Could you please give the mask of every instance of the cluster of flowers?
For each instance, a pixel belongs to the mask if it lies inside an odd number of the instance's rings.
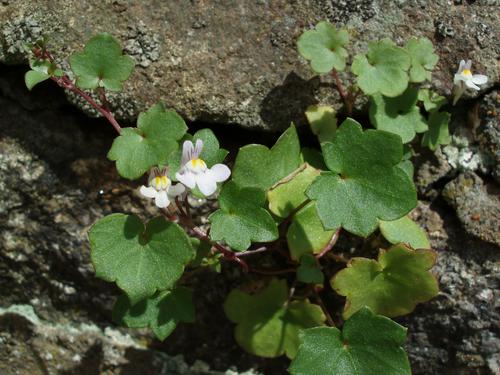
[[[205,196],[209,196],[215,193],[217,189],[217,183],[225,181],[230,177],[231,171],[225,164],[216,164],[209,168],[204,160],[200,158],[203,147],[203,141],[197,140],[195,145],[190,141],[185,141],[183,144],[181,167],[175,176],[180,183],[174,185],[167,175],[168,168],[153,168],[150,174],[148,186],[141,186],[140,193],[145,197],[155,199],[155,205],[160,208],[166,208],[176,196],[181,196],[187,193],[187,189],[194,189],[196,186],[200,192]]]

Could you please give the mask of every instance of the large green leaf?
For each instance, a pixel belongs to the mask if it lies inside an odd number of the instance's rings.
[[[320,171],[305,163],[290,175],[281,180],[268,191],[267,196],[269,203],[269,210],[274,214],[282,218],[286,218],[307,199],[305,192],[312,182],[320,173]]]
[[[304,254],[318,254],[327,246],[335,232],[335,230],[325,230],[321,221],[318,215],[315,202],[311,202],[294,215],[293,220],[288,229],[286,238],[291,256],[294,260],[300,260]]]
[[[436,253],[426,249],[413,250],[401,244],[392,247],[387,251],[381,251],[378,260],[363,258],[352,258],[347,267],[336,274],[331,281],[332,288],[339,294],[347,297],[343,315],[346,319],[363,306],[368,306],[376,313],[391,317],[407,314],[413,310],[418,303],[425,302],[438,295],[438,286],[436,278],[429,271],[436,261]]]
[[[275,222],[269,212],[263,208],[266,199],[263,191],[255,188],[241,188],[233,182],[228,182],[222,189],[219,198],[220,209],[216,211],[209,216],[209,220],[212,224],[210,234],[213,241],[224,241],[231,247],[236,250],[241,251],[248,249],[252,242],[269,242],[278,238],[278,230]]]
[[[193,323],[195,320],[195,310],[192,298],[192,290],[182,287],[177,287],[177,289],[159,292],[154,296],[141,301],[134,305],[131,304],[127,296],[124,294],[118,297],[113,310],[113,320],[118,323],[133,328],[140,328],[149,327],[154,333],[159,340],[163,340],[171,334],[179,322]]]
[[[137,128],[123,128],[120,135],[115,139],[108,154],[108,158],[116,162],[116,166],[118,171],[121,176],[129,179],[136,179],[140,177],[153,166],[157,165],[166,164],[169,156],[179,148],[178,141],[182,138],[186,131],[187,127],[183,119],[174,111],[166,110],[163,105],[159,103],[139,115],[137,123]]]
[[[422,82],[426,80],[431,81],[431,73],[439,59],[439,58],[434,52],[434,48],[431,41],[427,38],[423,37],[424,38],[411,38],[407,43],[405,47],[406,51],[409,53],[411,60],[411,67],[409,71],[410,79],[411,82]]]
[[[364,132],[359,124],[351,119],[347,119],[338,130],[334,141],[322,143],[323,155],[330,172],[324,172],[315,180],[306,193],[308,197],[316,201],[319,216],[326,229],[337,229],[341,226],[351,233],[362,236],[367,236],[375,230],[378,224],[378,219],[387,220],[395,220],[403,216],[416,206],[417,202],[416,192],[413,182],[405,172],[397,166],[403,155],[403,147],[399,136],[381,130],[368,130]]]
[[[77,86],[84,89],[94,89],[98,87],[103,87],[111,91],[121,91],[123,82],[131,75],[135,64],[133,59],[129,56],[122,54],[122,50],[119,42],[107,33],[102,33],[90,39],[86,44],[83,52],[74,53],[69,59],[71,67],[77,78],[76,83]]]
[[[394,221],[385,221],[381,220],[379,225],[382,235],[392,244],[402,243],[406,244],[415,249],[421,249],[419,248],[430,249],[430,244],[425,231],[420,226],[407,216],[403,216],[403,217]]]
[[[263,190],[267,190],[277,182],[291,173],[298,167],[301,161],[299,141],[295,127],[293,125],[283,133],[274,146],[270,149],[262,145],[253,144],[242,147],[239,151],[233,169],[233,180],[239,185],[243,187],[255,187]]]
[[[250,295],[234,288],[228,296],[224,304],[224,310],[228,318],[237,325],[235,329],[235,338],[239,345],[252,354],[264,357],[277,357],[285,354],[290,358],[294,357],[298,348],[299,332],[304,329],[323,325],[325,317],[320,307],[310,303],[306,300],[288,302],[288,288],[285,280],[272,279],[266,289],[255,295]]]
[[[372,124],[378,129],[387,131],[399,135],[402,139],[403,143],[408,143],[415,137],[416,133],[424,132],[428,130],[427,124],[424,118],[420,113],[420,109],[416,105],[418,98],[418,90],[410,86],[402,95],[394,98],[385,97],[379,94],[372,96],[369,113]]]
[[[136,215],[112,214],[101,219],[94,224],[89,233],[92,262],[96,272],[96,276],[110,282],[116,282],[118,286],[126,292],[132,304],[151,296],[158,290],[170,289],[182,274],[185,266],[192,259],[194,252],[190,240],[183,230],[176,223],[168,222],[162,217],[154,218],[145,225]]]
[[[409,81],[408,70],[411,64],[411,60],[409,54],[403,48],[397,47],[390,39],[383,39],[377,42],[373,42],[369,44],[368,51],[366,55],[359,54],[354,57],[352,68],[353,73],[358,76],[357,84],[365,94],[370,95],[378,93],[390,97],[394,97],[403,93],[406,89]]]
[[[451,138],[448,126],[451,118],[451,114],[447,112],[439,112],[435,111],[430,113],[429,118],[429,131],[425,133],[422,139],[422,145],[428,147],[429,149],[434,150],[440,145],[446,145],[451,142]]]
[[[386,317],[374,315],[367,307],[361,309],[345,322],[342,332],[335,327],[320,327],[304,330],[300,336],[301,342],[297,355],[291,364],[289,371],[292,375],[410,375],[411,371],[409,362],[403,346],[406,339],[406,329]]]
[[[337,122],[335,110],[331,106],[323,105],[312,105],[307,108],[305,114],[309,123],[311,127],[312,132],[317,136],[320,142],[330,141],[334,138],[337,127]]]
[[[349,40],[349,36],[347,30],[338,30],[330,23],[322,21],[317,24],[314,30],[305,31],[299,38],[297,43],[299,52],[305,59],[310,60],[311,66],[314,71],[318,73],[327,73],[334,68],[339,71],[344,70],[346,58],[348,54],[344,46],[348,44]]]

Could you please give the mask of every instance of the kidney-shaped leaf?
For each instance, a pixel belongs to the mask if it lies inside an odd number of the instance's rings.
[[[186,131],[187,127],[183,119],[174,111],[165,109],[163,105],[159,103],[139,115],[137,123],[137,128],[123,128],[120,135],[115,139],[108,154],[108,158],[116,162],[116,166],[118,171],[121,176],[129,179],[135,179],[140,177],[153,166],[166,163],[170,155],[178,149],[178,141],[182,138]]]
[[[182,274],[185,266],[192,259],[194,252],[189,238],[177,224],[167,221],[161,217],[154,218],[145,225],[136,215],[112,214],[101,219],[94,224],[89,233],[91,248],[91,258],[96,272],[96,276],[110,282],[116,282],[118,286],[126,292],[132,304],[151,296],[158,290],[170,289]]]
[[[84,89],[94,89],[98,87],[103,87],[112,91],[120,91],[122,88],[122,82],[126,80],[131,74],[135,64],[133,59],[129,56],[122,54],[122,50],[119,42],[107,33],[102,33],[90,39],[86,44],[83,52],[74,53],[69,59],[71,67],[77,78],[76,83],[77,86]]]
[[[416,105],[418,98],[418,90],[413,87],[409,87],[402,95],[394,98],[385,97],[379,94],[374,95],[372,98],[369,113],[371,122],[377,129],[384,130],[399,135],[402,139],[402,143],[408,143],[415,137],[416,133],[424,132],[428,130],[428,126],[424,118],[420,113],[420,109]]]
[[[318,327],[305,330],[300,335],[301,342],[297,355],[291,364],[289,371],[292,375],[309,375],[313,374],[334,375],[410,375],[411,371],[409,361],[403,347],[406,339],[406,329],[393,321],[385,317],[375,315],[365,306],[345,322],[342,332],[335,327]]]
[[[273,279],[266,289],[255,295],[250,295],[234,288],[228,296],[224,304],[224,310],[228,318],[237,325],[235,329],[235,338],[239,345],[252,354],[264,357],[276,357],[285,354],[290,358],[294,357],[298,348],[299,332],[304,329],[323,325],[325,317],[320,307],[310,303],[306,300],[288,302],[288,288],[285,280]]]
[[[233,179],[240,187],[255,187],[266,191],[277,182],[294,171],[300,165],[301,159],[299,141],[295,127],[293,125],[283,133],[277,141],[275,145],[270,149],[263,145],[253,144],[242,147],[239,151],[233,169]]]
[[[351,233],[362,236],[367,236],[375,230],[378,224],[378,219],[389,220],[395,220],[406,214],[417,205],[416,192],[413,182],[407,174],[397,166],[403,155],[403,147],[399,136],[381,130],[368,130],[364,132],[359,124],[351,119],[347,119],[340,127],[333,142],[326,142],[322,144],[325,161],[330,171],[322,173],[313,183],[306,193],[309,198],[317,201],[318,214],[326,229],[337,229],[341,226]]]
[[[235,250],[244,251],[251,245],[251,242],[269,242],[278,238],[278,232],[276,224],[269,212],[263,208],[265,201],[265,195],[262,190],[251,188],[241,188],[233,182],[228,182],[222,189],[219,198],[220,209],[210,215],[209,220],[212,224],[210,233],[210,237],[215,241],[224,241]]]
[[[424,38],[411,38],[407,43],[405,47],[406,51],[409,53],[411,60],[411,67],[409,71],[410,79],[411,82],[422,82],[426,80],[431,81],[431,73],[439,59],[439,58],[434,52],[434,48],[432,43],[428,38],[422,37]]]
[[[331,281],[332,288],[339,294],[347,297],[343,315],[346,319],[363,306],[368,306],[376,313],[392,317],[407,314],[413,310],[418,303],[425,302],[436,296],[438,292],[437,280],[428,270],[434,265],[436,258],[436,253],[426,249],[413,250],[401,244],[392,247],[387,251],[381,251],[377,261],[372,259],[364,258],[352,258],[347,267],[336,274]]]
[[[192,301],[192,290],[183,287],[179,287],[171,291],[167,291],[159,292],[154,296],[141,301],[132,306],[126,294],[119,296],[113,308],[113,321],[131,328],[140,328],[149,327],[159,340],[163,340],[171,334],[179,322],[191,323],[195,321],[195,312],[194,305]]]
[[[299,52],[305,59],[310,60],[311,66],[314,71],[318,73],[327,73],[334,68],[339,71],[344,70],[346,58],[348,54],[344,46],[348,44],[349,40],[349,36],[347,30],[338,30],[330,23],[322,21],[317,24],[314,30],[305,31],[299,38],[297,43]]]
[[[394,97],[403,93],[407,87],[409,79],[407,72],[411,64],[410,56],[403,48],[397,47],[390,39],[383,39],[379,41],[370,43],[368,49],[368,53],[364,55],[359,54],[354,57],[352,68],[353,73],[358,76],[357,84],[365,94],[370,95],[377,93],[390,97]]]

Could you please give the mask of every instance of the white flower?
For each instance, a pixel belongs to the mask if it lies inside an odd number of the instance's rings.
[[[183,144],[183,150],[180,170],[176,174],[176,178],[182,183],[192,190],[196,185],[205,196],[211,196],[217,189],[217,182],[222,182],[228,179],[231,173],[230,169],[225,164],[216,164],[209,168],[203,160],[199,158],[203,148],[203,140],[197,140],[195,147],[191,141],[185,141]]]
[[[467,89],[472,89],[478,91],[481,89],[478,85],[484,85],[488,80],[487,76],[479,74],[472,74],[471,69],[471,60],[465,61],[461,59],[457,73],[454,76],[454,96],[453,105],[455,105],[458,100],[463,94]]]
[[[169,206],[171,200],[185,191],[184,185],[179,184],[173,185],[168,177],[166,168],[161,170],[157,168],[152,168],[149,179],[149,186],[141,186],[140,193],[147,198],[155,198],[155,205],[160,208],[164,208]]]

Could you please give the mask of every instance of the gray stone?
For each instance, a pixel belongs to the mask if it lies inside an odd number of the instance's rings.
[[[465,2],[453,6],[449,1],[385,0],[330,1],[324,0],[290,1],[283,0],[263,1],[174,1],[168,2],[146,1],[137,2],[119,1],[114,2],[65,0],[45,1],[19,0],[0,4],[0,61],[19,64],[27,61],[22,46],[23,42],[35,39],[42,34],[50,34],[53,53],[62,61],[95,33],[109,31],[121,40],[126,49],[136,60],[137,68],[133,77],[125,86],[125,93],[111,96],[111,103],[118,117],[133,123],[138,113],[159,100],[180,112],[186,119],[225,124],[235,124],[254,129],[277,130],[287,127],[291,121],[300,124],[304,122],[303,112],[307,106],[318,101],[333,103],[337,109],[340,105],[330,77],[322,78],[323,83],[314,78],[307,63],[296,52],[296,39],[304,31],[325,18],[349,29],[352,37],[352,51],[356,53],[364,49],[369,41],[388,36],[403,45],[411,36],[426,36],[433,40],[440,58],[431,86],[441,93],[449,95],[454,72],[460,59],[468,57],[474,60],[473,70],[489,75],[491,85],[498,81],[499,73],[497,58],[500,51],[495,36],[499,34],[498,9],[492,1]],[[73,100],[82,108],[92,113],[81,101]]]

